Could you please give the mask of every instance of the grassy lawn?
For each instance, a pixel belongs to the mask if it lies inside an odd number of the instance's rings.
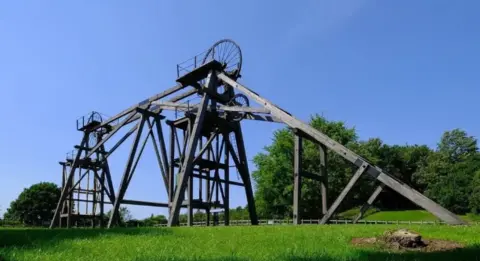
[[[423,210],[413,210],[391,211],[381,211],[374,209],[369,209],[365,214],[363,219],[366,220],[389,221],[439,221],[439,219],[432,214],[427,211]],[[338,218],[343,219],[353,219],[359,212],[360,208],[354,208],[341,213],[338,216]],[[467,221],[477,222],[480,221],[480,216],[468,215],[459,215],[459,217]]]
[[[389,229],[400,228],[394,225],[333,225],[329,226],[303,225],[298,227],[292,226],[230,227],[166,228],[142,228],[103,230],[78,229],[74,230],[14,229],[0,229],[0,260],[55,260],[133,260],[137,261],[160,260],[236,260],[298,260],[307,261],[314,260],[329,261],[352,260],[432,260],[436,261],[449,260],[480,260],[480,226],[410,226],[406,227],[421,233],[425,238],[450,239],[466,244],[466,248],[452,252],[436,253],[395,253],[373,248],[368,249],[350,246],[349,242],[354,237],[370,237],[377,236]]]
[[[370,215],[365,216],[364,220],[387,220],[410,221],[438,221],[439,219],[427,211],[423,210],[407,210],[403,211],[382,211],[374,213]]]

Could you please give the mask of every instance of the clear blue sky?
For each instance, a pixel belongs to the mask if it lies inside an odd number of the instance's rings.
[[[0,5],[0,163],[0,208],[3,212],[23,188],[40,181],[60,182],[60,167],[57,162],[81,139],[75,128],[75,119],[93,109],[111,115],[175,84],[175,65],[203,50],[219,39],[232,38],[241,45],[244,57],[242,82],[305,121],[312,113],[323,113],[328,119],[345,121],[348,126],[356,128],[361,138],[379,137],[389,144],[421,143],[434,147],[443,131],[455,128],[465,129],[470,135],[480,136],[480,123],[478,119],[480,51],[480,21],[478,1],[391,1],[347,0],[286,1],[111,1],[3,1]],[[280,126],[263,123],[255,124],[247,123],[245,127],[246,145],[250,159],[271,141],[271,132]],[[155,166],[155,162],[143,164],[133,182],[128,198],[157,200],[161,192],[148,180]],[[141,218],[153,213],[166,213],[157,208],[131,208],[135,216]],[[125,161],[111,162],[117,185]],[[233,206],[246,203],[240,190],[233,190]]]

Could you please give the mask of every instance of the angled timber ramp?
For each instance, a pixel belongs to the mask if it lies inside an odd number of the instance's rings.
[[[358,169],[350,180],[347,185],[322,218],[320,223],[326,223],[336,210],[347,194],[362,175],[366,174],[371,176],[379,181],[384,185],[390,188],[404,196],[414,203],[428,211],[442,220],[449,224],[464,224],[465,222],[451,212],[430,199],[384,171],[380,168],[370,163],[365,159],[355,153],[316,129],[305,123],[299,120],[292,115],[259,95],[245,86],[233,80],[226,75],[220,72],[217,77],[224,81],[229,85],[248,96],[269,111],[271,115],[288,126],[297,130],[303,136],[322,145],[338,154],[358,167]],[[378,187],[374,192],[372,202],[379,193]],[[301,164],[296,164],[295,174],[302,172],[297,167]],[[299,148],[299,138],[296,138],[296,147]],[[295,153],[297,159],[299,153]]]

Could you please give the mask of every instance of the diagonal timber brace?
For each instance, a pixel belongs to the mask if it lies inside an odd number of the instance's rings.
[[[117,193],[110,218],[108,224],[108,228],[110,228],[114,222],[118,219],[118,213],[121,201],[122,201],[126,191],[129,182],[131,178],[131,171],[133,163],[141,136],[144,125],[146,120],[143,114],[140,123],[137,130],[136,136],[131,148],[127,163],[125,167],[121,183]]]
[[[347,160],[360,167],[365,164],[370,165],[365,172],[370,175],[416,204],[430,212],[448,224],[465,224],[465,222],[451,212],[407,185],[397,180],[378,167],[370,163],[355,153],[316,129],[292,116],[291,114],[278,107],[269,101],[265,99],[245,86],[233,80],[223,73],[218,73],[218,78],[227,84],[243,93],[270,111],[271,115],[279,119],[292,128],[296,128],[312,139],[324,145],[324,146],[340,155]]]
[[[179,183],[174,194],[172,205],[167,225],[171,226],[178,223],[179,214],[182,202],[184,198],[185,191],[187,186],[187,181],[193,169],[193,161],[201,130],[206,112],[207,107],[209,103],[209,96],[206,94],[204,94],[201,101],[201,105],[198,110],[190,135],[188,135],[188,142],[184,156],[179,176]],[[207,82],[208,88],[213,89],[217,84],[216,74],[212,71],[209,75]]]
[[[65,185],[62,189],[59,201],[58,201],[56,209],[54,213],[54,215],[51,221],[50,228],[54,228],[52,227],[59,221],[61,208],[63,207],[63,203],[65,200],[68,194],[69,186],[67,186],[73,182],[73,177],[75,173],[75,167],[77,163],[80,159],[82,153],[82,149],[79,149],[78,153],[76,154],[75,158],[72,163],[72,166],[67,177],[65,184],[69,184],[66,186]],[[80,148],[85,148],[87,144],[88,140],[88,133],[85,133],[80,144]]]
[[[232,143],[229,139],[226,139],[227,143],[227,147],[230,153],[239,173],[243,183],[246,195],[249,214],[251,221],[251,225],[258,225],[258,218],[256,210],[253,192],[253,188],[251,183],[246,154],[242,132],[240,123],[238,122],[236,127],[234,131],[238,153],[239,155],[236,154]]]
[[[361,207],[360,212],[355,218],[354,217],[353,223],[357,223],[363,216],[367,210],[368,210],[379,195],[383,190],[384,188],[384,184],[382,184],[378,186],[377,187],[375,190],[364,205]]]
[[[369,167],[368,163],[364,163],[358,169],[337,198],[327,212],[323,217],[320,222],[320,224],[325,224],[335,212],[339,206],[341,202],[342,202],[353,187],[361,176]]]

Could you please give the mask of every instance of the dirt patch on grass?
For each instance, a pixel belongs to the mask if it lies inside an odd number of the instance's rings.
[[[415,232],[402,229],[401,230],[391,231],[387,231],[381,237],[367,238],[352,238],[351,244],[362,247],[379,247],[383,249],[398,251],[409,251],[432,252],[448,251],[465,247],[461,244],[453,241],[433,239],[422,239],[421,235]]]

